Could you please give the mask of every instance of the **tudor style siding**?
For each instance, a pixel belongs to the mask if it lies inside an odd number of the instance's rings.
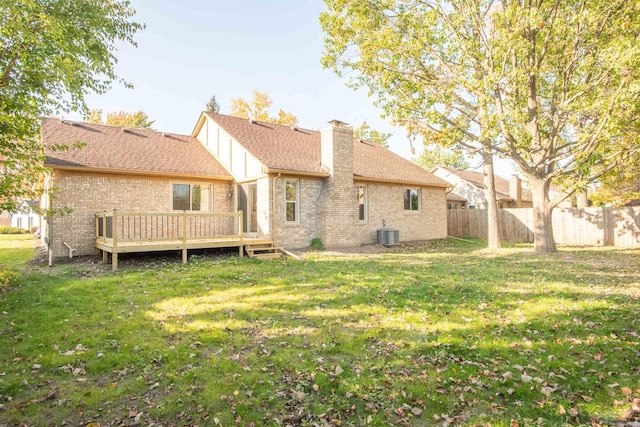
[[[68,256],[68,251],[63,242],[76,249],[74,255],[92,255],[97,253],[95,246],[95,214],[106,210],[110,211],[115,208],[122,211],[135,212],[171,212],[172,183],[180,182],[213,184],[213,207],[216,212],[232,212],[232,199],[227,198],[229,182],[145,177],[77,173],[56,169],[53,178],[53,186],[58,188],[52,202],[54,208],[70,207],[73,214],[63,216],[57,215],[52,218],[52,225],[54,232],[52,247],[54,257]]]

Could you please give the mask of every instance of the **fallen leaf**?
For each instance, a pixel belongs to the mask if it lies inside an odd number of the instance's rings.
[[[411,412],[416,416],[418,416],[422,414],[422,410],[421,409],[416,407],[412,407]]]
[[[521,380],[526,383],[531,382],[533,378],[525,373],[524,372],[521,376]]]
[[[334,375],[336,375],[336,376],[341,374],[345,371],[338,365],[337,365],[334,370]]]
[[[581,396],[584,401],[588,403],[593,401],[593,398],[590,397],[585,395],[583,395]]]

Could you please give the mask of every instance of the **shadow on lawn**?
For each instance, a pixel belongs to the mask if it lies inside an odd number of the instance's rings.
[[[171,370],[198,369],[193,381],[200,391],[195,403],[216,408],[216,403],[232,399],[235,415],[254,422],[273,416],[291,420],[290,425],[319,420],[320,413],[360,424],[372,416],[381,423],[410,424],[421,414],[427,424],[446,413],[452,424],[490,420],[546,418],[550,422],[588,422],[597,414],[613,418],[634,391],[640,360],[638,350],[638,263],[635,251],[616,253],[616,265],[607,265],[608,254],[579,251],[547,257],[520,254],[452,253],[392,253],[379,258],[322,258],[301,262],[285,260],[262,263],[252,260],[226,259],[211,261],[196,258],[186,266],[176,264],[150,270],[130,270],[94,278],[52,277],[47,289],[24,296],[19,305],[46,308],[45,321],[54,327],[68,324],[70,313],[76,313],[71,325],[13,350],[26,353],[65,339],[69,348],[81,343],[94,350],[114,341],[131,353],[118,360],[106,351],[105,366],[88,359],[85,367],[112,377],[112,371],[130,366],[139,376],[142,366],[170,352]],[[2,336],[19,336],[19,327],[3,330]],[[178,390],[164,392],[167,400],[179,400]],[[133,352],[136,330],[144,339]],[[156,411],[156,419],[175,416]],[[194,415],[204,421],[206,414]]]

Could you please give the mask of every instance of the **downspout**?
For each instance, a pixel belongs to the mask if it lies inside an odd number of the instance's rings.
[[[276,240],[276,236],[277,214],[277,202],[276,181],[280,178],[281,174],[279,172],[278,175],[273,178],[272,191],[272,238],[273,242],[277,247]]]
[[[67,247],[69,250],[69,258],[72,259],[73,257],[73,252],[77,251],[76,250],[76,249],[71,247],[70,245],[65,242],[63,242],[63,245]]]
[[[53,232],[52,225],[53,227],[52,214],[52,207],[53,203],[52,199],[52,195],[54,180],[54,171],[52,170],[51,172],[48,191],[47,198],[47,215],[46,219],[47,225],[47,233],[46,240],[48,256],[48,266],[52,268],[53,262],[53,245],[52,241],[53,237]]]

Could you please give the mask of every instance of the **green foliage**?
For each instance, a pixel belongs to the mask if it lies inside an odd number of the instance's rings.
[[[0,266],[0,293],[2,292],[11,286],[15,285],[20,276],[17,272],[10,270]]]
[[[119,80],[114,71],[116,45],[122,42],[134,44],[133,35],[144,26],[129,20],[135,13],[128,0],[89,2],[82,0],[55,1],[17,0],[9,1],[3,0],[0,12],[0,155],[3,165],[0,171],[0,210],[15,210],[20,199],[30,200],[38,197],[41,191],[37,186],[38,176],[45,171],[43,167],[44,157],[39,138],[39,124],[41,117],[73,110],[86,110],[85,95],[92,92],[103,93],[108,90],[113,82]]]
[[[153,130],[152,126],[155,121],[150,119],[146,113],[142,111],[138,111],[131,113],[122,111],[116,112],[108,112],[105,122],[102,119],[103,109],[92,109],[85,118],[85,121],[97,124],[102,124],[133,129],[144,129]]]
[[[441,166],[458,170],[463,170],[469,168],[470,165],[463,154],[459,151],[455,151],[450,149],[434,146],[435,147],[426,148],[418,157],[413,160],[414,163],[429,171],[437,166]]]
[[[206,107],[206,111],[215,113],[219,113],[220,111],[220,106],[216,99],[215,95],[212,95],[209,101],[207,102]]]
[[[532,255],[530,246],[511,247],[498,253],[486,250],[482,241],[443,240],[403,247],[373,256],[334,257],[312,252],[303,262],[284,259],[262,262],[246,258],[197,256],[197,261],[182,266],[179,256],[135,257],[120,254],[121,271],[114,273],[95,259],[53,266],[31,266],[22,273],[19,289],[1,295],[0,352],[2,405],[0,425],[170,424],[187,425],[278,425],[325,425],[325,421],[342,426],[477,425],[506,426],[514,419],[522,426],[597,425],[602,420],[622,423],[640,393],[637,382],[639,316],[638,249],[605,250],[601,248],[563,250],[555,256]]]
[[[617,0],[606,2],[575,0],[556,2],[497,2],[485,0],[461,1],[410,1],[326,0],[327,10],[321,16],[321,24],[326,36],[322,64],[349,78],[354,87],[366,87],[390,118],[427,142],[450,147],[459,143],[471,149],[486,148],[517,163],[530,183],[536,212],[536,251],[555,251],[550,221],[552,208],[561,198],[548,202],[549,184],[565,175],[571,183],[570,190],[582,188],[627,156],[640,150],[637,140],[640,133],[640,21],[636,2]]]
[[[322,241],[319,237],[315,237],[311,240],[310,247],[311,249],[316,250],[323,250],[326,248],[325,247]]]
[[[280,109],[276,116],[271,116],[270,111],[273,101],[267,93],[254,90],[251,102],[249,102],[240,97],[236,98],[231,98],[231,115],[243,118],[289,126],[297,126],[298,120],[296,116],[291,113]]]
[[[370,127],[366,120],[360,126],[354,129],[354,138],[358,140],[370,141],[378,144],[387,148],[389,147],[388,139],[392,136],[392,134],[378,131]]]
[[[0,234],[27,234],[31,233],[31,230],[27,230],[22,228],[18,228],[10,226],[0,226]]]

